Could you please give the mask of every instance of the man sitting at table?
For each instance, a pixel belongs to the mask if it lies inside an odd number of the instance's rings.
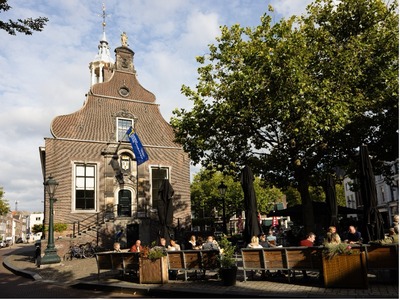
[[[398,230],[397,233],[395,228],[390,228],[389,231],[389,235],[383,239],[374,241],[370,241],[369,243],[373,244],[388,245],[393,244],[397,244],[399,243],[398,234]]]
[[[141,242],[140,240],[136,240],[135,244],[130,248],[129,252],[142,252],[143,250],[143,245],[142,247]]]
[[[214,236],[209,236],[208,235],[207,240],[202,246],[202,250],[219,250],[219,246],[217,242],[213,237]]]
[[[359,231],[357,231],[356,227],[352,225],[350,225],[347,233],[345,237],[345,242],[347,243],[354,244],[358,243],[362,243],[362,239],[361,234]]]

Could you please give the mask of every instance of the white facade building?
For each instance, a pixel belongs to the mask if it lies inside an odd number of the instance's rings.
[[[38,225],[43,225],[44,215],[44,213],[34,213],[27,216],[27,222],[26,220],[27,226],[26,224],[27,234],[27,241],[29,242],[33,242],[37,240],[40,240],[42,235],[42,232],[41,232],[34,234],[32,231],[33,226]]]
[[[396,162],[391,163],[391,169],[394,175],[393,180],[389,185],[385,180],[383,175],[376,175],[375,178],[376,188],[377,192],[378,208],[383,218],[385,224],[385,228],[391,227],[393,220],[393,216],[399,214],[399,183],[398,160],[394,161]],[[362,202],[360,195],[360,192],[353,192],[350,188],[352,183],[351,179],[346,177],[343,182],[344,186],[346,202],[346,206],[351,208],[360,209],[363,207]],[[357,215],[347,215],[350,217],[357,217]]]

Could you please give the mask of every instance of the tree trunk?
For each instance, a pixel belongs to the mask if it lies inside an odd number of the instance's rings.
[[[303,213],[303,223],[305,231],[306,234],[310,232],[314,232],[315,233],[316,226],[315,225],[314,215],[312,202],[309,191],[309,185],[307,181],[305,176],[300,176],[298,180],[298,190],[301,196]]]

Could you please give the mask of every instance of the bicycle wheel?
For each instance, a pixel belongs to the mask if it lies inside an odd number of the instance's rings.
[[[95,253],[94,253],[93,249],[84,249],[84,257],[89,258],[90,258],[94,257]]]

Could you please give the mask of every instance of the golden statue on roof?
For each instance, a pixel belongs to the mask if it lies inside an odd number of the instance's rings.
[[[127,40],[128,42],[128,38],[126,32],[123,32],[121,35],[121,42],[122,46],[123,46],[127,47],[128,45]]]

